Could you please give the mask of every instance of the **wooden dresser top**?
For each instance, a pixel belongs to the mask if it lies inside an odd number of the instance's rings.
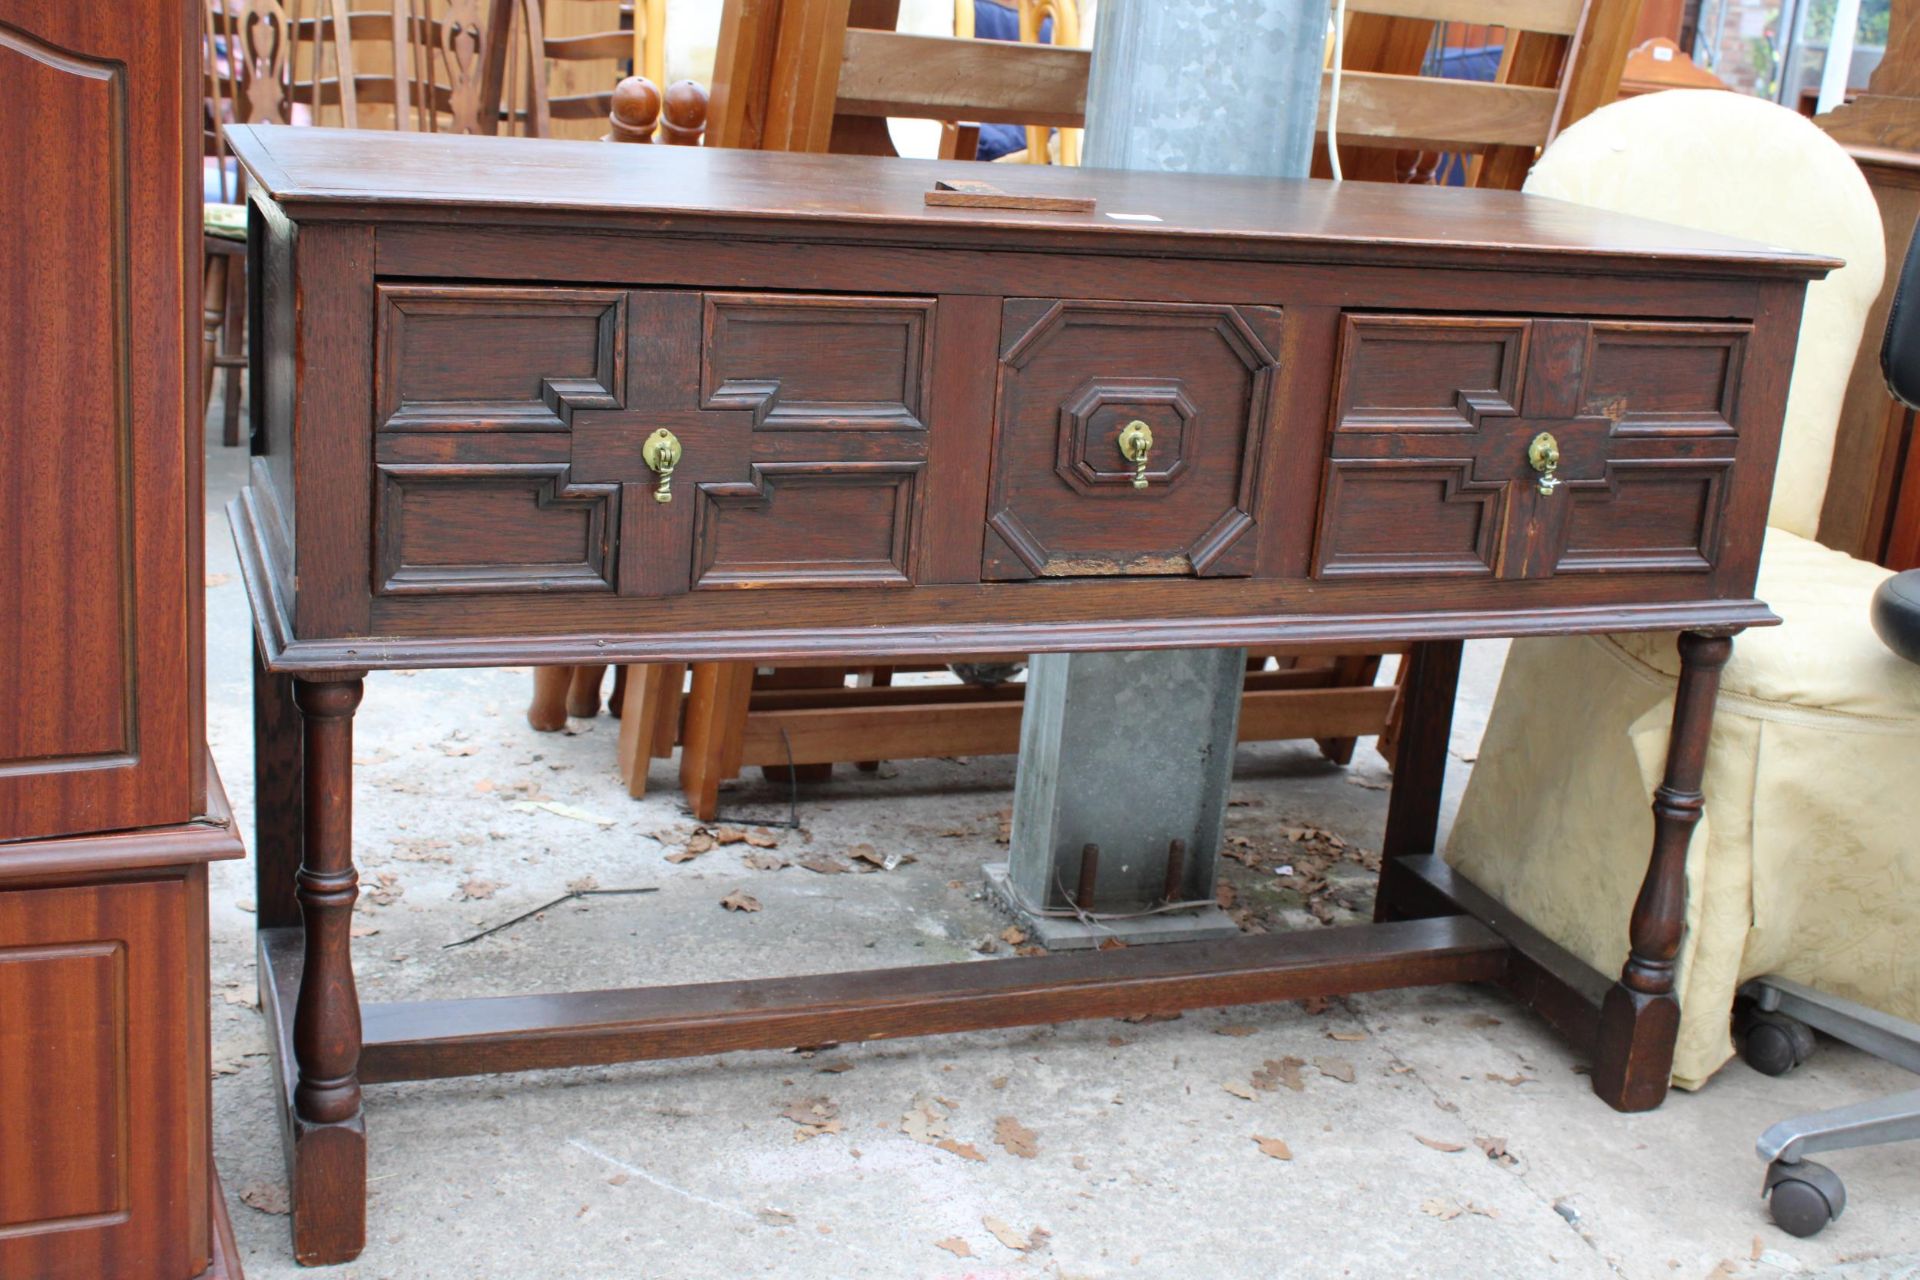
[[[620,224],[636,229],[823,240],[1200,257],[1538,268],[1545,257],[1562,269],[1811,278],[1839,266],[1841,262],[1520,193],[1439,187],[1151,173],[656,146],[258,125],[227,128],[233,149],[262,191],[297,217],[394,221],[469,221],[452,210],[511,211],[514,222]],[[1012,193],[1093,197],[1092,213],[926,207],[923,195],[941,178],[987,180]]]

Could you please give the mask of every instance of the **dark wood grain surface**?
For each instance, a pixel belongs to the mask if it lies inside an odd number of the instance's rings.
[[[520,217],[566,213],[663,220],[712,232],[755,221],[822,233],[835,226],[870,242],[905,234],[959,244],[989,232],[997,243],[1052,247],[1097,240],[1118,252],[1162,249],[1173,243],[1235,255],[1344,246],[1376,258],[1395,248],[1505,261],[1540,252],[1656,264],[1663,269],[1770,271],[1797,276],[1838,266],[1835,261],[1508,191],[1108,171],[1054,166],[1002,166],[995,181],[1011,193],[1091,196],[1093,212],[1035,212],[927,207],[923,198],[937,180],[978,178],[978,167],[967,163],[673,147],[607,148],[594,143],[248,125],[227,131],[234,150],[264,192],[289,209],[325,217],[444,220],[448,209],[511,209]],[[1151,215],[1152,222],[1115,218],[1116,214]]]

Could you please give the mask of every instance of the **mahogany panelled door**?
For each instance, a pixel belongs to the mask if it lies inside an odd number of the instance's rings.
[[[1776,621],[1752,591],[1805,282],[1838,264],[1505,192],[1017,168],[996,179],[1011,192],[1093,202],[1065,212],[927,206],[927,191],[974,168],[862,158],[246,127],[233,144],[253,178],[256,430],[251,482],[230,509],[258,634],[260,952],[293,1185],[295,1254],[316,1264],[353,1258],[364,1244],[365,1083],[894,1036],[1453,981],[1501,982],[1592,1056],[1596,1092],[1622,1110],[1657,1106],[1669,1083],[1682,874],[1717,679],[1735,631]],[[432,666],[765,660],[1333,642],[1410,643],[1411,685],[1390,810],[1378,924],[1345,930],[914,969],[592,993],[360,1006],[352,974],[351,720],[367,669]],[[1623,630],[1680,629],[1683,672],[1649,870],[1622,976],[1594,972],[1524,926],[1432,857],[1462,638]]]
[[[202,505],[198,356],[201,116],[198,0],[0,0],[0,456],[0,1277],[40,1280],[168,1280],[239,1276],[210,1153],[206,861],[243,854],[206,753],[202,711]]]

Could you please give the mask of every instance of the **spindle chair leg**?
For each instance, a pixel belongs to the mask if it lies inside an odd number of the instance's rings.
[[[1655,832],[1648,868],[1629,922],[1630,953],[1617,983],[1608,992],[1602,1005],[1591,1080],[1595,1092],[1617,1110],[1640,1111],[1656,1108],[1667,1094],[1680,1014],[1674,983],[1676,962],[1683,933],[1686,902],[1685,867],[1689,845],[1704,808],[1702,784],[1720,675],[1732,652],[1732,636],[1683,631],[1678,642],[1682,664],[1677,686],[1664,776],[1654,798]]]

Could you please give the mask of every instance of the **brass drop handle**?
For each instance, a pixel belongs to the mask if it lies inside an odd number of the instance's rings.
[[[1556,473],[1561,460],[1559,445],[1552,433],[1540,432],[1530,443],[1527,456],[1530,464],[1539,475],[1537,485],[1539,494],[1550,497],[1563,482]]]
[[[1136,419],[1127,423],[1118,436],[1117,443],[1122,456],[1136,465],[1131,485],[1138,490],[1148,488],[1147,471],[1149,456],[1153,443],[1152,429],[1145,422]]]
[[[673,473],[682,456],[682,446],[676,436],[664,428],[654,431],[643,444],[642,457],[648,467],[659,476],[654,496],[657,503],[669,503],[672,499],[671,488]]]

